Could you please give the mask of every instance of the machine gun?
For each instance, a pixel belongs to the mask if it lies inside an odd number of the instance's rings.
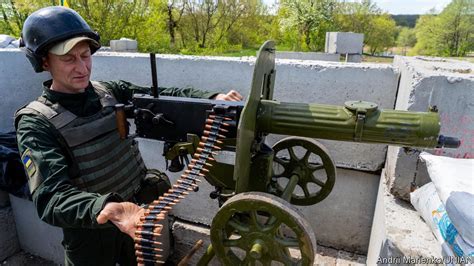
[[[136,133],[141,137],[165,141],[165,158],[169,160],[195,155],[186,172],[174,187],[148,209],[144,221],[154,220],[156,215],[165,213],[190,191],[197,188],[196,178],[203,177],[217,189],[210,196],[218,199],[221,206],[211,224],[211,244],[198,264],[205,265],[215,256],[225,265],[249,265],[258,261],[263,265],[269,265],[275,261],[288,265],[312,265],[316,252],[315,234],[305,219],[292,205],[313,205],[325,199],[330,193],[335,183],[336,167],[326,148],[312,138],[430,148],[440,147],[457,148],[461,144],[457,138],[439,136],[440,118],[434,107],[428,112],[412,112],[380,109],[376,104],[362,101],[351,101],[342,106],[315,104],[285,103],[273,100],[273,93],[275,77],[275,50],[273,41],[267,41],[259,50],[254,70],[250,93],[245,104],[210,100],[164,97],[137,94],[134,98]],[[225,150],[235,152],[235,162],[231,164],[214,159],[217,146]],[[153,250],[145,247],[145,242],[141,244],[139,262],[151,262],[157,258]],[[271,133],[276,134],[294,135],[277,142],[272,148],[265,144],[265,136]],[[184,164],[181,159],[172,170],[182,170]],[[298,259],[291,256],[290,250],[299,251]],[[142,250],[151,250],[148,254]]]

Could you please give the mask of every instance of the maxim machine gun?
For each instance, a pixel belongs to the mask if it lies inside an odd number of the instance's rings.
[[[136,246],[137,261],[142,264],[160,263],[160,243],[156,241],[158,221],[163,219],[167,212],[190,192],[197,189],[200,179],[204,179],[216,188],[209,197],[218,199],[221,206],[214,218],[210,229],[211,244],[198,264],[206,265],[215,255],[223,265],[271,265],[274,261],[284,265],[312,265],[316,254],[315,234],[305,219],[292,205],[313,205],[325,199],[330,193],[335,183],[336,167],[326,148],[312,138],[430,148],[441,147],[457,148],[460,144],[457,139],[438,135],[440,130],[440,118],[435,109],[425,112],[413,112],[389,110],[380,110],[375,103],[359,101],[346,102],[344,106],[313,104],[285,103],[273,100],[273,92],[275,76],[275,50],[273,42],[268,41],[260,48],[255,66],[250,93],[244,104],[240,103],[198,99],[163,97],[144,95],[135,95],[134,100],[136,132],[141,137],[165,141],[165,158],[172,161],[167,167],[172,171],[181,171],[188,162],[187,168],[170,190],[147,207],[137,232]],[[265,145],[265,137],[268,133],[294,135],[278,142],[272,147]],[[218,160],[217,150],[235,151],[235,162],[231,164]],[[155,75],[153,87],[157,88]],[[188,155],[194,155],[189,163]],[[156,65],[152,59],[152,70]]]

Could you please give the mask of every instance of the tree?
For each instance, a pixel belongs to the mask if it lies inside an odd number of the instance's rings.
[[[108,45],[110,40],[126,37],[135,39],[140,32],[141,27],[149,14],[148,9],[148,1],[138,0],[131,0],[127,1],[117,0],[110,0],[106,1],[96,0],[77,0],[73,1],[69,1],[70,7],[78,12],[88,23],[92,28],[100,33],[101,37],[101,44]]]
[[[336,6],[336,1],[332,0],[281,0],[278,16],[280,17],[280,25],[283,31],[288,35],[292,35],[291,31],[298,32],[296,47],[303,50],[321,50],[324,44],[325,33],[331,29],[333,24],[333,12]],[[300,46],[301,43],[303,47]]]
[[[51,0],[38,0],[34,1],[22,0],[0,0],[0,29],[4,29],[5,33],[15,36],[20,37],[22,27],[24,22],[28,16],[30,14],[38,9],[51,5]]]
[[[415,30],[407,27],[403,27],[400,31],[397,40],[397,45],[403,49],[403,55],[406,55],[406,48],[409,47],[414,47],[417,41],[416,36]]]
[[[441,13],[438,19],[442,29],[441,34],[441,38],[444,42],[442,54],[452,56],[463,56],[470,50],[474,48],[474,0],[453,0]]]
[[[366,43],[370,48],[370,52],[373,56],[377,52],[383,51],[390,47],[394,47],[395,43],[396,26],[395,21],[387,14],[377,16],[372,19],[372,28],[370,32],[366,36]]]
[[[472,25],[474,25],[474,4],[473,0],[453,0],[439,15],[435,15],[433,11],[429,14],[422,16],[415,27],[416,35],[418,41],[414,48],[416,53],[426,55],[449,56],[463,56],[468,52],[474,49],[474,29]]]

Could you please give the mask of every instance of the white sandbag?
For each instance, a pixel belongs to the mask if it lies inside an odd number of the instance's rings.
[[[463,238],[459,234],[456,228],[452,223],[450,218],[445,210],[444,206],[439,197],[434,184],[431,182],[416,190],[410,194],[411,203],[425,221],[430,227],[436,238],[443,247],[444,257],[453,257],[452,251],[457,257],[465,257],[474,256],[474,247],[465,242]],[[445,248],[447,244],[452,249],[450,254],[449,249]]]
[[[426,162],[429,175],[435,186],[439,196],[454,226],[458,229],[459,233],[468,244],[474,247],[474,159],[459,159],[432,155],[427,153],[422,153],[420,156],[422,160]]]

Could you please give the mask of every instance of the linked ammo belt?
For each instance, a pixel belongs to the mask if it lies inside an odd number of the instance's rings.
[[[211,155],[215,155],[215,150],[219,150],[222,143],[219,139],[226,138],[221,134],[228,131],[221,126],[227,126],[224,120],[230,120],[232,119],[211,114],[207,118],[204,132],[192,160],[188,165],[186,170],[172,187],[165,193],[146,207],[143,216],[140,217],[140,221],[137,225],[134,241],[135,243],[135,252],[138,264],[147,265],[151,265],[164,264],[162,253],[161,242],[155,241],[159,237],[163,226],[159,222],[165,219],[168,212],[192,191],[198,191],[198,184],[201,180],[209,171],[206,167],[213,166],[207,161],[214,161]]]

